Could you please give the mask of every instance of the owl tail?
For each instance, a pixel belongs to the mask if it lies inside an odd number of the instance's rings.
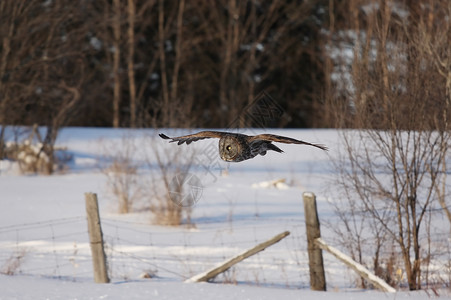
[[[271,143],[270,143],[267,145],[268,149],[269,150],[271,150],[281,153],[285,152],[279,148],[275,145]]]

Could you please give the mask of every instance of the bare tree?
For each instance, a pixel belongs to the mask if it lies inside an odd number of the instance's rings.
[[[421,237],[425,232],[424,224],[426,217],[435,201],[445,202],[446,188],[446,157],[451,139],[447,122],[449,118],[447,83],[448,72],[441,69],[443,61],[447,61],[449,40],[442,37],[449,36],[449,27],[443,26],[450,14],[444,13],[449,4],[445,0],[430,7],[428,1],[407,6],[397,1],[378,1],[362,2],[356,1],[351,9],[355,11],[352,27],[354,31],[350,40],[353,46],[354,55],[352,59],[349,85],[341,93],[348,97],[336,97],[336,108],[342,115],[342,124],[349,124],[363,130],[350,132],[345,130],[342,138],[346,151],[340,166],[341,185],[350,193],[359,199],[359,211],[372,218],[396,243],[401,255],[409,287],[413,290],[421,288],[422,257],[431,255],[422,251]],[[428,28],[421,24],[432,24]]]
[[[25,124],[37,124],[47,127],[46,135],[40,149],[37,154],[46,153],[49,159],[46,173],[53,173],[54,151],[54,146],[59,128],[70,122],[76,115],[80,102],[83,83],[90,80],[90,74],[85,57],[90,51],[86,46],[84,33],[89,29],[89,22],[85,22],[83,16],[89,5],[84,1],[76,5],[70,1],[21,3],[14,1],[3,1],[0,5],[0,12],[2,44],[0,48],[0,55],[2,59],[0,65],[0,124],[6,125]]]
[[[135,29],[136,7],[134,0],[128,0],[127,10],[128,14],[128,28],[127,32],[128,38],[128,57],[127,61],[128,73],[129,91],[130,103],[130,127],[136,127],[136,88],[134,67],[135,59],[134,61],[135,43],[135,34],[134,36]]]
[[[27,99],[26,110],[32,110],[37,98],[50,92],[44,85],[32,83],[46,81],[48,86],[58,86],[61,77],[70,86],[79,88],[81,97],[75,108],[83,113],[68,124],[77,125],[147,126],[188,127],[197,126],[212,127],[227,126],[262,90],[266,90],[278,100],[293,118],[282,120],[274,126],[320,124],[322,119],[315,118],[313,109],[321,106],[319,88],[323,80],[320,33],[329,0],[322,0],[297,2],[280,0],[267,2],[225,0],[212,2],[203,0],[187,2],[183,0],[173,1],[143,0],[81,1],[78,6],[67,1],[24,4],[9,0],[4,0],[0,5],[0,29],[2,38],[0,52],[1,96],[0,111],[13,108],[19,114],[8,115],[9,120],[15,119],[20,123],[33,123],[28,114],[10,99]],[[84,75],[79,71],[83,65]]]
[[[244,107],[253,101],[255,97],[263,88],[282,101],[281,97],[277,97],[289,90],[293,93],[293,86],[299,86],[299,82],[295,83],[288,83],[290,75],[299,79],[301,70],[305,66],[302,57],[310,57],[312,62],[312,72],[315,68],[313,66],[320,55],[309,45],[310,39],[301,46],[302,42],[298,38],[293,38],[292,33],[309,29],[313,40],[317,29],[312,23],[320,20],[315,9],[320,9],[322,2],[297,2],[275,1],[260,3],[253,1],[239,1],[231,0],[205,4],[199,15],[205,25],[204,29],[207,42],[218,44],[214,55],[218,56],[217,73],[213,74],[219,95],[215,115],[226,116],[219,126],[227,126],[229,121],[235,118]],[[303,95],[297,94],[284,95],[293,101],[284,102],[289,110],[307,107],[306,103],[311,96],[307,92]],[[206,51],[206,55],[212,55]]]
[[[451,42],[451,26],[447,19],[442,16],[451,16],[451,2],[444,1],[438,4],[430,2],[427,11],[419,16],[416,31],[412,32],[407,26],[403,27],[407,36],[412,44],[416,46],[419,54],[423,57],[428,57],[431,63],[435,68],[436,72],[445,80],[445,96],[442,114],[437,116],[436,125],[437,130],[443,135],[450,130],[451,126],[449,118],[451,106],[451,49],[449,45]],[[446,159],[443,159],[441,167],[442,173],[445,177],[442,181],[441,186],[436,186],[436,191],[439,203],[446,214],[451,224],[451,207],[447,205],[445,200],[447,196],[446,191],[446,184],[447,164]],[[447,153],[449,145],[446,142],[441,145],[443,152]]]
[[[112,22],[113,34],[113,45],[114,49],[113,56],[113,69],[114,83],[113,106],[113,127],[119,127],[120,125],[121,84],[121,80],[120,75],[121,69],[120,65],[121,55],[121,25],[122,21],[121,19],[122,9],[120,0],[113,0],[113,7],[114,17]]]

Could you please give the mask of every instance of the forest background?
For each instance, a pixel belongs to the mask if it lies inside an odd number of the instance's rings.
[[[387,115],[392,103],[403,115],[410,106],[422,111],[426,106],[430,116],[443,118],[444,105],[450,102],[451,79],[450,62],[450,3],[445,0],[400,1],[356,0],[345,1],[323,0],[301,1],[231,1],[93,0],[24,1],[2,0],[0,6],[0,125],[38,125],[51,127],[53,132],[63,126],[225,128],[264,90],[285,112],[271,127],[292,128],[387,127],[378,119],[380,114]],[[238,127],[253,127],[252,120],[242,120]],[[371,115],[371,122],[362,125],[359,116]]]

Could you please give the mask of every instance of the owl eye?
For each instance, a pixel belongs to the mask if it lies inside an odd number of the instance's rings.
[[[229,151],[230,151],[232,147],[229,145],[225,148]]]

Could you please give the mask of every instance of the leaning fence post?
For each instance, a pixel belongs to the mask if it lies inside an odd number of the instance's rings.
[[[304,192],[303,194],[304,210],[306,226],[306,230],[308,247],[308,252],[310,276],[310,284],[312,290],[321,291],[326,291],[326,284],[324,268],[323,261],[322,251],[315,242],[316,239],[321,237],[320,230],[320,225],[318,215],[317,213],[316,198],[314,194],[310,192]]]
[[[261,243],[254,247],[236,256],[221,263],[217,266],[207,271],[201,273],[186,280],[187,283],[208,281],[209,279],[213,278],[219,274],[224,272],[234,265],[251,256],[259,252],[264,250],[268,247],[278,242],[282,239],[289,235],[290,233],[289,231],[285,231],[262,243]]]
[[[94,272],[94,279],[96,283],[109,283],[110,281],[107,272],[107,266],[106,257],[104,249],[103,236],[101,228],[97,195],[93,193],[85,193],[86,210],[87,214],[88,228],[92,257]]]

